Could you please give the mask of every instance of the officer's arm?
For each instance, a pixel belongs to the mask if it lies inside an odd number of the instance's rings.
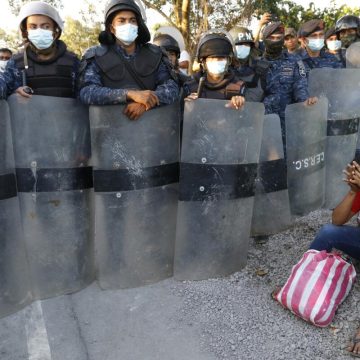
[[[160,105],[164,105],[171,104],[176,101],[179,97],[179,87],[178,82],[176,76],[173,72],[171,67],[168,66],[164,57],[161,61],[157,72],[156,81],[157,86],[155,90],[155,93],[159,99]]]
[[[298,63],[296,63],[294,70],[294,78],[293,93],[293,97],[295,102],[302,102],[306,101],[309,97],[308,86],[308,82],[305,70],[300,68]]]
[[[5,99],[9,96],[16,91],[16,89],[22,86],[21,79],[21,73],[17,68],[13,59],[10,59],[4,72],[0,74],[0,99]]]
[[[79,86],[80,92],[80,99],[84,104],[91,105],[99,105],[122,104],[127,103],[127,89],[114,89],[103,86],[99,68],[96,63],[91,53],[85,54],[80,66]]]

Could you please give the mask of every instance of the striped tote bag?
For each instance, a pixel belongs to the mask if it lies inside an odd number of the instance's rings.
[[[354,266],[350,263],[344,260],[339,254],[331,252],[312,250],[308,250],[297,264],[292,269],[291,274],[285,284],[273,297],[283,306],[306,321],[320,327],[326,327],[331,323],[336,311],[338,307],[344,300],[350,291],[356,277],[356,272]]]

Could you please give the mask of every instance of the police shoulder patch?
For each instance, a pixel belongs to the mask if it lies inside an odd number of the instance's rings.
[[[303,61],[301,60],[297,61],[297,62],[299,69],[299,73],[301,77],[306,77],[306,69]]]
[[[96,45],[98,46],[94,46],[87,49],[83,55],[82,60],[88,60],[95,57],[96,56],[102,56],[108,51],[108,47],[103,45]]]

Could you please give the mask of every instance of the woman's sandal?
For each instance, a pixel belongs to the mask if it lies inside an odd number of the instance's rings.
[[[349,348],[354,348],[356,344],[360,343],[360,331],[358,330],[352,341],[350,345],[346,348],[346,352],[350,355],[354,357],[356,357],[360,358],[360,353],[355,353],[349,350],[347,350]]]

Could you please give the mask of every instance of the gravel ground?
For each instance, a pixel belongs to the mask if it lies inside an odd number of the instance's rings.
[[[360,286],[356,283],[350,294],[338,310],[330,327],[318,328],[296,317],[273,300],[270,295],[276,285],[282,285],[289,275],[292,267],[307,249],[315,234],[322,225],[330,221],[331,212],[322,210],[313,212],[306,217],[298,218],[292,228],[272,236],[264,244],[252,240],[250,247],[248,264],[245,269],[227,278],[195,282],[183,282],[172,287],[173,292],[183,298],[183,307],[176,321],[183,322],[190,326],[194,324],[200,328],[201,336],[201,346],[215,354],[218,359],[265,359],[347,359],[352,358],[343,350],[358,325],[360,304],[359,297]]]
[[[360,285],[356,283],[349,296],[340,307],[330,327],[318,328],[296,317],[273,300],[270,294],[275,287],[284,283],[289,275],[292,267],[307,249],[321,225],[330,222],[330,211],[321,210],[297,219],[292,228],[270,237],[267,241],[262,243],[251,240],[248,264],[243,270],[226,278],[201,281],[187,281],[179,282],[170,278],[155,284],[133,289],[102,291],[96,283],[75,294],[61,296],[37,302],[16,313],[0,320],[0,360],[227,360],[325,360],[352,359],[343,349],[359,325],[360,296]]]

